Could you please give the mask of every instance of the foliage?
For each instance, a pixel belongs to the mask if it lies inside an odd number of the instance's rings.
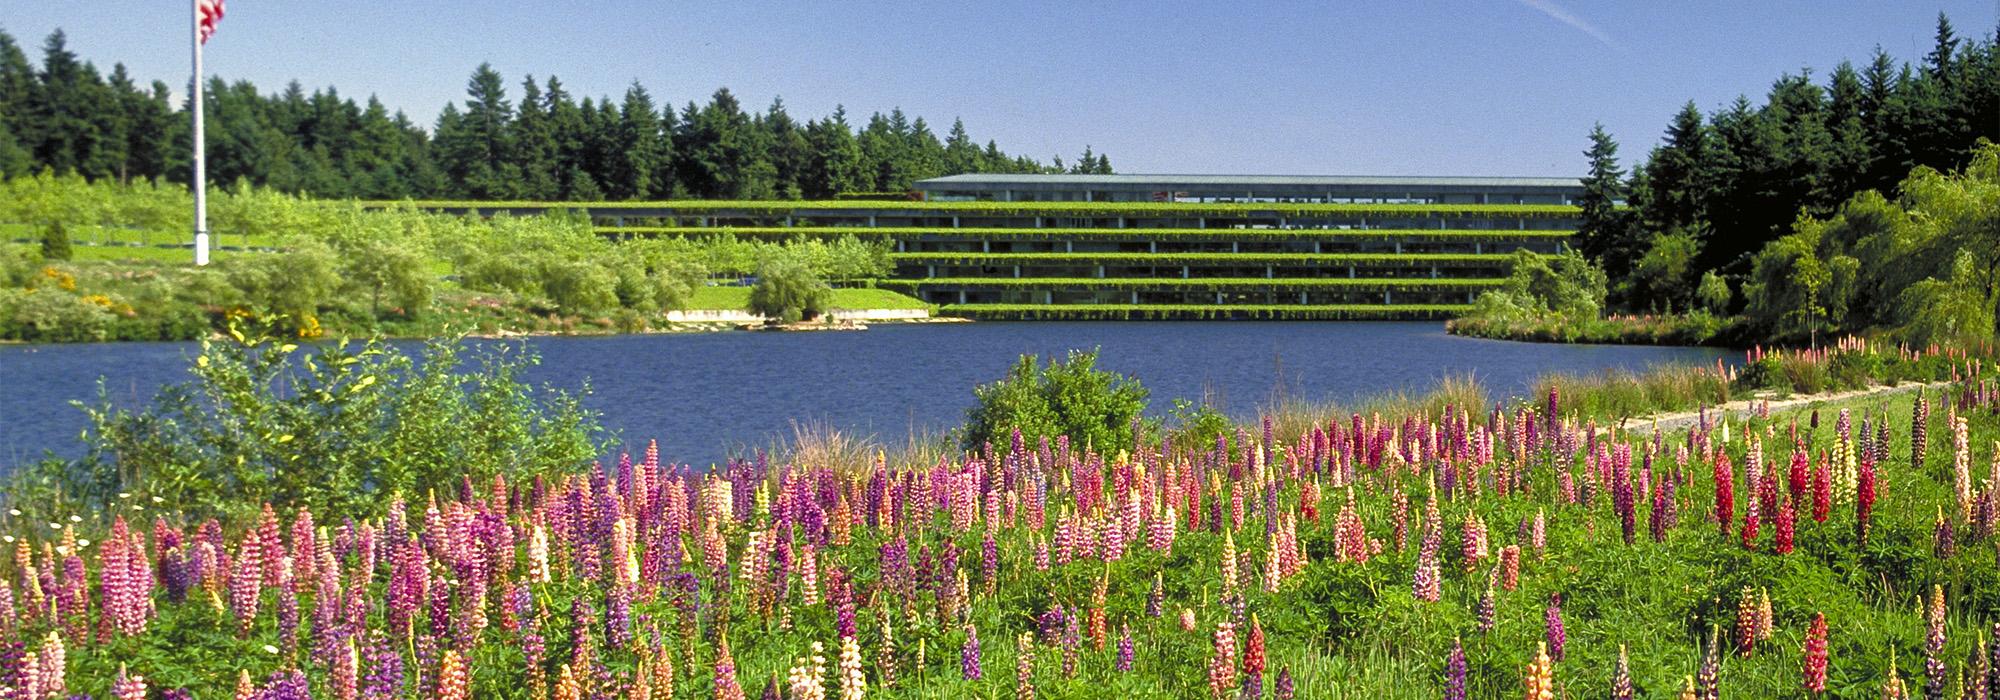
[[[390,494],[416,495],[469,477],[480,484],[499,473],[515,479],[583,469],[601,447],[602,431],[574,395],[551,389],[533,390],[520,376],[538,358],[525,350],[498,345],[467,350],[460,339],[433,340],[417,354],[377,340],[303,347],[260,333],[238,334],[205,343],[190,369],[194,380],[162,389],[149,406],[137,409],[116,408],[102,389],[96,405],[77,404],[89,414],[88,457],[72,463],[49,463],[17,473],[8,492],[15,508],[114,506],[122,493],[144,492],[191,514],[228,513],[263,502],[358,517],[379,514]]]
[[[1878,327],[1902,327],[1909,335],[1930,339],[1991,330],[2000,314],[2000,145],[1983,144],[1970,164],[1961,172],[1945,175],[1921,167],[1903,182],[1897,201],[1870,192],[1854,196],[1832,219],[1801,218],[1791,232],[1758,252],[1744,290],[1747,319],[1773,337],[1795,339],[1822,332],[1829,333]]]
[[[1109,455],[1133,449],[1133,426],[1145,410],[1149,393],[1135,378],[1095,368],[1099,353],[1071,350],[1064,360],[1052,360],[1043,368],[1035,355],[1022,355],[1001,380],[975,388],[975,405],[969,408],[961,443],[970,450],[986,444],[1007,445],[1016,430],[1028,443],[1065,436],[1074,444]]]
[[[1712,270],[1703,273],[1695,293],[1696,300],[1701,309],[1718,315],[1727,313],[1734,297],[1728,281]]]
[[[818,317],[830,307],[833,291],[811,269],[797,262],[783,259],[767,262],[759,269],[757,282],[753,287],[748,300],[748,310],[780,323],[793,323]]]
[[[1695,234],[1683,230],[1655,235],[1650,246],[1637,261],[1631,273],[1628,293],[1633,301],[1645,299],[1647,305],[1655,310],[1691,309],[1695,300],[1693,280],[1694,265],[1699,249],[1699,240]]]
[[[1272,320],[1384,320],[1441,319],[1468,312],[1471,306],[1442,304],[1424,305],[1385,304],[1321,305],[1193,304],[947,304],[940,309],[943,314],[985,320],[1218,320],[1241,319]]]
[[[58,221],[45,226],[41,241],[41,257],[46,260],[65,261],[72,259],[73,255],[70,239],[65,226],[62,222]]]
[[[372,97],[361,104],[332,88],[307,93],[295,83],[277,93],[263,94],[252,83],[212,77],[205,82],[210,176],[223,183],[241,180],[280,191],[326,197],[525,197],[550,200],[661,199],[677,196],[827,197],[854,189],[907,192],[915,179],[970,172],[1061,172],[1061,166],[974,145],[961,123],[942,142],[923,118],[910,119],[900,109],[872,116],[860,130],[847,123],[844,109],[800,125],[777,99],[763,112],[745,112],[727,88],[679,113],[635,82],[621,96],[573,97],[556,78],[523,81],[518,101],[510,100],[503,77],[487,65],[478,65],[467,84],[467,100],[446,105],[433,124],[418,124]],[[108,76],[78,57],[59,29],[48,38],[38,70],[10,37],[0,34],[0,71],[0,176],[47,170],[99,179],[184,178],[188,117],[166,82],[141,83],[118,66]],[[1109,172],[1109,160],[1085,150],[1082,160],[1096,172]]]
[[[1559,255],[1543,256],[1523,251],[1514,253],[1512,273],[1501,288],[1481,294],[1471,315],[1475,317],[1503,320],[1555,317],[1568,320],[1594,320],[1605,302],[1606,280],[1604,272],[1574,250],[1566,250]]]
[[[1957,37],[1948,18],[1939,15],[1934,49],[1919,61],[1900,63],[1878,47],[1862,66],[1841,62],[1816,83],[1811,69],[1778,77],[1759,103],[1745,97],[1705,115],[1690,101],[1672,116],[1661,143],[1622,180],[1614,159],[1616,144],[1600,128],[1592,129],[1582,242],[1586,252],[1607,269],[1617,290],[1632,290],[1616,299],[1627,309],[1642,310],[1654,305],[1635,276],[1642,272],[1636,263],[1655,236],[1681,231],[1695,233],[1700,253],[1691,267],[1736,277],[1751,273],[1759,253],[1793,231],[1799,214],[1823,220],[1854,206],[1851,199],[1872,191],[1887,192],[1914,173],[1955,171],[1981,160],[1979,141],[2000,139],[2000,49],[1995,36]],[[1895,307],[1900,291],[1943,267],[1934,261],[1915,277],[1860,294],[1871,322]],[[1767,316],[1756,321],[1766,327],[1807,334],[1806,326],[1828,323],[1828,312],[1795,307],[1779,312],[1806,311],[1789,321]],[[1609,208],[1622,191],[1627,208]]]

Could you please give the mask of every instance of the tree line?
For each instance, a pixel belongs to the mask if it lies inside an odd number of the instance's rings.
[[[1799,220],[1832,218],[1855,192],[1891,192],[1918,168],[1947,172],[1966,168],[1980,139],[2000,140],[2000,54],[1995,37],[1965,38],[1940,14],[1933,47],[1918,65],[1897,61],[1878,47],[1865,67],[1841,62],[1822,84],[1807,70],[1777,78],[1761,105],[1742,95],[1721,110],[1705,114],[1691,100],[1672,118],[1662,142],[1626,174],[1618,163],[1618,143],[1600,126],[1592,131],[1579,240],[1582,251],[1604,268],[1610,279],[1611,305],[1630,310],[1684,310],[1697,305],[1702,277],[1749,278],[1757,253],[1790,232]]]
[[[576,98],[557,77],[525,77],[513,97],[500,73],[483,63],[471,74],[463,103],[447,105],[428,129],[371,96],[361,105],[331,87],[307,93],[295,80],[281,93],[263,95],[254,84],[213,77],[204,82],[208,174],[213,182],[246,184],[316,197],[570,200],[574,201],[688,198],[771,199],[830,198],[849,193],[904,193],[919,179],[971,172],[1113,172],[1108,158],[1088,148],[1069,165],[1057,156],[1047,162],[1002,151],[992,139],[980,145],[956,119],[942,138],[927,120],[895,110],[852,124],[843,106],[825,117],[799,122],[778,98],[762,111],[746,110],[727,88],[718,89],[705,104],[662,105],[636,80],[621,97]],[[176,105],[165,81],[142,85],[119,63],[106,75],[69,48],[62,30],[48,36],[37,68],[12,36],[0,30],[0,175],[13,176],[48,170],[123,181],[160,178],[185,184],[189,177],[190,123],[184,106]]]

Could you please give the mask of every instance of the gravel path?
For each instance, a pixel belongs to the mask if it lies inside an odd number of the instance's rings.
[[[1949,382],[1918,383],[1906,382],[1895,386],[1879,385],[1863,389],[1806,395],[1796,395],[1786,399],[1768,399],[1772,413],[1817,403],[1835,401],[1866,396],[1887,396],[1907,393],[1921,388],[1940,389],[1949,385]],[[1701,415],[1699,410],[1668,413],[1627,419],[1622,423],[1627,429],[1650,428],[1656,423],[1661,430],[1669,431],[1694,425]],[[1709,407],[1709,414],[1735,417],[1752,412],[1756,405],[1767,399],[1752,398]]]

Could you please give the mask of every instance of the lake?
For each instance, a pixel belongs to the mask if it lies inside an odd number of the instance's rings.
[[[1665,363],[1709,363],[1736,353],[1706,348],[1532,344],[1450,337],[1438,323],[1280,322],[991,323],[877,326],[864,332],[770,333],[739,332],[602,337],[551,337],[522,340],[543,358],[527,375],[533,382],[573,390],[588,382],[592,392],[586,402],[636,453],[650,437],[659,441],[663,459],[701,464],[790,435],[795,422],[815,422],[900,444],[911,432],[940,432],[961,423],[975,385],[996,380],[1022,352],[1057,357],[1071,349],[1101,348],[1100,367],[1135,375],[1151,390],[1153,411],[1165,413],[1176,398],[1210,398],[1230,414],[1246,418],[1280,395],[1311,400],[1348,401],[1386,392],[1423,393],[1447,376],[1475,376],[1495,399],[1525,393],[1536,376],[1553,371],[1584,373]],[[83,452],[77,438],[86,421],[70,400],[93,400],[100,375],[114,401],[126,406],[144,402],[162,384],[184,381],[196,343],[126,343],[66,345],[0,345],[0,467],[39,458],[45,449],[67,457]]]

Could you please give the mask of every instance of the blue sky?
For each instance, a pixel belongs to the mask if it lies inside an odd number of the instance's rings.
[[[1759,96],[1780,73],[1809,67],[1821,78],[1844,57],[1863,63],[1877,44],[1901,60],[1918,60],[1929,50],[1937,11],[1948,12],[1961,33],[1991,37],[1997,18],[1993,0],[1893,2],[1585,2],[1581,0],[1443,0],[1423,2],[989,2],[965,3],[582,0],[568,2],[229,0],[228,14],[207,53],[208,71],[274,92],[294,77],[308,87],[331,85],[360,100],[370,94],[428,124],[447,101],[459,100],[472,67],[488,60],[506,76],[513,96],[523,75],[558,75],[575,95],[619,94],[635,78],[676,106],[725,86],[759,110],[779,95],[800,120],[827,114],[840,102],[856,117],[898,106],[944,131],[956,115],[973,134],[1014,152],[1070,158],[1089,144],[1126,172],[1531,175],[1578,175],[1589,125],[1600,120],[1620,139],[1628,159],[1654,144],[1668,117],[1688,98],[1712,111],[1742,93]],[[181,84],[187,71],[187,3],[170,0],[8,0],[0,5],[0,24],[38,60],[43,36],[59,26],[73,49],[105,69],[120,61],[141,79]]]

